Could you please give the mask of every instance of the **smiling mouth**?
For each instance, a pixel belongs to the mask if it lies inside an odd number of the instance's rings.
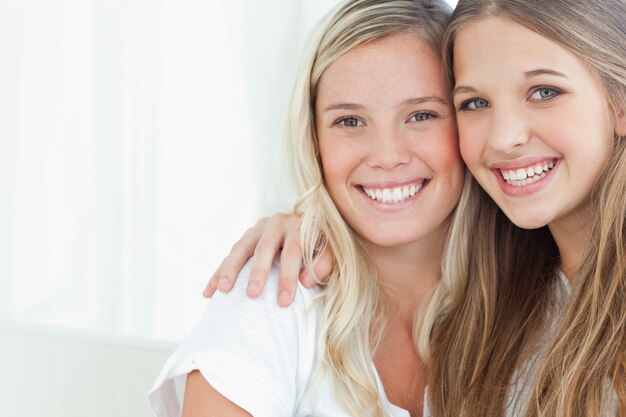
[[[508,184],[515,187],[522,187],[533,183],[545,178],[548,174],[557,164],[559,160],[549,159],[544,161],[527,166],[514,169],[497,169],[504,180]]]
[[[364,193],[373,200],[385,204],[393,204],[402,202],[416,195],[424,187],[426,180],[421,181],[421,182],[413,184],[409,184],[402,186],[390,188],[377,188],[361,187]]]

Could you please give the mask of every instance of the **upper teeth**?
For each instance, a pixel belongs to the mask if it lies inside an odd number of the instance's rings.
[[[550,170],[554,167],[554,161],[545,161],[528,167],[511,170],[501,170],[502,175],[506,182],[512,181],[535,180],[543,177]]]
[[[394,203],[401,202],[413,196],[420,191],[423,186],[423,182],[419,183],[392,188],[369,188],[363,187],[364,192],[372,199],[385,203]]]

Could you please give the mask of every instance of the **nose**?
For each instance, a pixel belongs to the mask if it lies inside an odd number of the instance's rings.
[[[399,132],[391,130],[377,131],[375,135],[370,138],[370,145],[368,151],[368,166],[386,169],[392,169],[400,165],[408,163],[410,159],[410,155],[408,139]]]
[[[530,131],[527,119],[522,110],[509,107],[505,108],[494,109],[491,123],[491,127],[489,137],[489,147],[494,151],[507,154],[512,152],[529,142],[530,135]]]

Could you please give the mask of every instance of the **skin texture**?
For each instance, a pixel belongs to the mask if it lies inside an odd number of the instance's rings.
[[[326,187],[343,217],[372,251],[415,244],[431,234],[439,238],[441,234],[441,227],[458,200],[463,178],[462,166],[457,147],[454,120],[447,96],[447,89],[439,68],[438,59],[424,43],[416,45],[414,36],[405,34],[392,37],[397,41],[392,44],[382,41],[365,48],[358,48],[344,55],[329,67],[321,78],[316,103],[316,124]],[[425,184],[417,195],[397,204],[388,204],[373,200],[362,189],[391,188],[412,184]]]
[[[336,60],[324,73],[319,83],[316,104],[316,128],[326,188],[345,220],[364,243],[376,268],[389,305],[389,323],[373,360],[391,403],[410,411],[411,416],[421,416],[426,378],[421,360],[416,353],[412,337],[414,314],[422,300],[438,280],[446,226],[451,213],[458,201],[464,178],[464,170],[457,144],[455,123],[447,84],[440,68],[439,58],[415,35],[407,32],[397,34],[357,47]],[[237,410],[207,384],[197,380],[197,374],[189,376],[194,391],[185,399],[187,409],[201,411],[206,415],[226,415],[207,411],[209,405],[201,392],[208,391],[211,395],[211,401],[226,407],[220,410]],[[373,200],[364,190],[389,190],[405,186],[416,185],[415,193],[386,201]]]
[[[476,178],[513,222],[521,227],[532,228],[548,225],[560,249],[563,271],[571,277],[580,259],[583,243],[587,240],[589,219],[588,196],[606,161],[614,135],[626,135],[626,121],[624,116],[612,117],[605,92],[589,70],[570,52],[542,36],[507,19],[492,17],[466,25],[457,36],[454,59],[457,83],[454,98],[459,126],[461,151],[468,166]],[[254,227],[255,237],[246,241],[246,253],[238,250],[228,261],[243,263],[252,252],[256,242],[263,235],[256,250],[274,254],[278,244],[268,245],[268,241],[289,241],[290,231],[298,229],[277,215],[270,218],[281,238],[273,237],[268,228]],[[515,170],[551,160],[557,165],[545,178],[527,187],[506,187],[497,168]],[[295,286],[297,273],[289,272],[289,286]],[[329,270],[323,270],[317,275],[323,278]],[[295,217],[287,217],[291,223]]]
[[[395,239],[400,230],[405,233],[404,241],[411,238],[415,218],[421,218],[420,225],[440,224],[457,200],[461,184],[462,172],[456,141],[447,139],[456,135],[454,121],[446,96],[447,87],[438,66],[438,60],[428,48],[422,45],[415,56],[429,56],[423,63],[427,68],[419,72],[419,79],[426,88],[414,97],[404,97],[404,99],[426,99],[418,107],[411,107],[411,103],[404,103],[404,108],[393,108],[388,98],[378,114],[369,114],[372,105],[394,87],[388,81],[398,80],[394,94],[403,93],[408,75],[402,76],[394,64],[380,70],[383,78],[367,97],[337,97],[337,104],[355,105],[350,100],[364,100],[354,112],[340,113],[347,109],[335,108],[326,112],[318,108],[320,119],[317,128],[321,134],[345,139],[341,141],[320,141],[320,146],[332,147],[328,155],[352,155],[353,159],[363,160],[365,149],[362,145],[367,144],[367,151],[373,151],[378,155],[361,164],[369,166],[371,171],[396,163],[404,172],[392,178],[376,178],[367,185],[390,186],[405,182],[426,180],[423,194],[450,195],[442,206],[425,207],[428,202],[415,204],[404,218],[389,210],[381,218],[371,210],[371,199],[363,199],[364,195],[351,184],[344,184],[345,195],[352,199],[342,209],[353,211],[360,209],[359,204],[371,215],[362,224],[376,224],[376,230],[366,230],[356,223],[354,227],[370,241],[372,234],[376,234],[376,240]],[[326,251],[314,266],[314,278],[301,269],[298,217],[281,214],[262,219],[235,244],[227,257],[212,275],[203,293],[205,297],[211,297],[217,289],[226,292],[230,290],[239,271],[250,256],[254,255],[248,295],[254,297],[261,293],[276,253],[282,248],[278,304],[284,307],[292,303],[298,278],[307,288],[317,284],[315,277],[322,280],[331,273],[333,255]],[[354,74],[353,78],[336,81],[341,85],[349,86],[352,91],[368,91],[363,82],[373,62],[369,62],[363,74]],[[329,125],[341,114],[355,117],[351,122],[358,120],[356,127]],[[388,129],[403,140],[372,141],[372,137],[384,129]],[[340,188],[334,178],[329,178],[329,187]],[[396,119],[381,121],[372,119],[385,115]],[[358,63],[343,59],[344,67],[352,62],[352,71]],[[369,181],[365,174],[357,173],[359,181]],[[381,150],[386,151],[388,160],[380,160]],[[324,165],[337,164],[333,158],[328,158]],[[323,76],[320,84],[327,82],[328,76]],[[325,97],[320,93],[317,104]],[[330,166],[325,167],[327,177]]]
[[[590,219],[589,195],[607,160],[615,134],[623,137],[626,133],[626,123],[623,115],[612,115],[606,94],[591,72],[570,52],[545,38],[509,20],[498,18],[490,18],[467,25],[458,35],[455,50],[455,71],[457,78],[454,101],[458,114],[462,154],[477,179],[512,221],[521,227],[532,228],[548,225],[559,247],[563,271],[571,278],[578,264],[583,243],[588,240]],[[518,187],[506,186],[502,171],[514,171],[548,161],[555,165],[544,177]],[[345,179],[357,175],[346,169],[338,178],[335,193],[349,195],[351,191]],[[392,328],[390,339],[403,348],[407,346],[402,329],[406,322],[400,319],[398,329]],[[386,358],[393,358],[394,350],[391,343],[382,348]],[[364,224],[360,230],[367,237],[371,224]],[[383,361],[379,356],[376,360],[377,368],[384,369]],[[401,373],[402,369],[397,363],[394,369]],[[341,167],[346,160],[336,163]],[[399,405],[402,400],[391,400]],[[326,161],[329,166],[335,163]]]
[[[377,268],[379,279],[391,306],[390,321],[374,360],[390,402],[410,411],[413,416],[421,415],[423,394],[425,378],[420,358],[416,355],[412,335],[414,313],[424,297],[439,278],[441,256],[447,220],[459,198],[464,176],[463,167],[457,147],[455,123],[448,97],[448,87],[441,72],[438,57],[421,41],[411,34],[403,33],[354,49],[335,61],[326,71],[320,81],[316,103],[316,128],[327,190],[347,223],[361,238]],[[409,184],[423,184],[423,188],[412,197],[396,202],[375,201],[364,190],[391,189]]]
[[[575,268],[588,232],[587,228],[590,223],[589,196],[607,161],[615,131],[607,98],[601,86],[588,69],[569,51],[538,34],[508,19],[493,17],[471,23],[462,29],[456,39],[454,56],[456,83],[454,94],[462,155],[472,174],[514,224],[524,228],[535,228],[548,225],[560,249],[565,272],[570,275]],[[501,169],[513,171],[552,161],[556,165],[543,179],[521,187],[512,187],[503,180]]]

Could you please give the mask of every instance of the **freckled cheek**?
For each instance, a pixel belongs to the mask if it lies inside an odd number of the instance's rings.
[[[324,174],[325,181],[327,185],[331,186],[339,181],[342,176],[342,168],[341,164],[337,164],[332,158],[322,158],[322,166]]]
[[[436,165],[450,166],[457,165],[462,165],[462,161],[460,155],[457,133],[455,128],[451,128],[444,131],[432,142],[433,148],[427,152],[427,154],[436,155],[436,159],[439,161]]]
[[[332,195],[334,189],[342,184],[346,183],[349,176],[354,167],[353,159],[351,156],[354,151],[341,146],[326,146],[322,143],[320,143],[320,156],[326,184]]]
[[[428,149],[424,149],[419,154],[428,158],[424,160],[440,179],[444,179],[451,187],[460,186],[462,183],[464,175],[464,167],[459,150],[459,145],[457,141],[456,130],[452,129],[451,131],[447,132],[432,141],[433,146]]]
[[[455,133],[451,133],[450,135],[447,135],[441,139],[441,153],[443,154],[447,164],[455,163],[462,164],[460,153],[459,144],[457,137]]]

